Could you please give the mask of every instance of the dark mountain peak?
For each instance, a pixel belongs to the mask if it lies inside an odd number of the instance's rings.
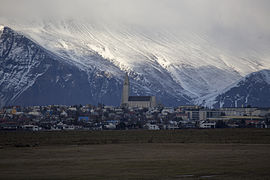
[[[270,105],[270,70],[265,69],[260,71],[252,73],[246,76],[239,81],[236,85],[232,87],[227,91],[221,94],[216,98],[216,102],[213,107],[238,107],[245,106],[249,105],[259,107],[269,107]]]
[[[19,38],[24,38],[24,35],[17,32],[10,28],[11,27],[5,26],[1,26],[0,24],[0,37],[1,39],[5,39],[9,37],[15,37],[15,36]]]
[[[266,69],[263,69],[263,70],[252,73],[245,77],[246,80],[251,79],[255,80],[260,81],[266,82],[270,84],[270,70]]]

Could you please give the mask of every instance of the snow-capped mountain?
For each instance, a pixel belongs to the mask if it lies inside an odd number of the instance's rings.
[[[118,67],[111,62],[106,60],[97,53],[88,54],[87,59],[94,64],[88,65],[82,64],[73,61],[64,56],[61,57],[45,49],[23,35],[14,31],[7,27],[1,28],[0,49],[0,75],[1,79],[0,84],[1,89],[0,94],[1,106],[14,104],[21,105],[59,104],[85,104],[89,103],[94,104],[101,103],[115,105],[119,105],[120,101],[124,72]],[[158,96],[160,100],[171,105],[178,100],[184,103],[189,103],[189,98],[182,95],[177,97],[174,93],[169,93],[179,91],[183,88],[175,83],[175,86],[169,78],[166,82],[148,82],[139,74],[133,72],[129,72],[132,84],[132,92],[138,94],[153,94]],[[166,77],[167,75],[157,70],[150,72]],[[167,89],[159,88],[167,84]],[[98,66],[102,64],[102,69]],[[152,76],[147,79],[151,80]]]
[[[118,103],[120,97],[118,92],[121,88],[120,84],[106,73],[96,69],[88,69],[84,71],[69,63],[61,58],[46,50],[24,36],[15,32],[9,28],[3,27],[1,31],[0,46],[0,106],[7,105],[35,105],[58,104],[77,104],[96,103],[100,102],[107,103],[113,102]],[[98,56],[94,57],[97,60],[102,58]]]
[[[214,42],[207,34],[201,34],[189,31],[178,32],[172,28],[161,28],[157,29],[145,28],[128,24],[105,24],[80,20],[60,20],[48,19],[40,21],[34,21],[23,23],[2,20],[2,22],[27,37],[53,55],[60,59],[62,63],[68,64],[82,72],[89,73],[94,69],[105,74],[114,80],[117,88],[116,97],[120,97],[121,92],[120,88],[125,72],[129,73],[131,79],[132,93],[138,95],[156,95],[159,100],[166,105],[192,104],[195,103],[200,104],[227,88],[230,85],[238,81],[247,74],[265,69],[270,69],[270,57],[267,51],[260,51],[253,49],[237,54],[232,53],[226,49],[221,48],[219,44]],[[109,92],[109,88],[103,91]]]
[[[216,97],[212,98],[213,102],[212,101],[213,106],[218,108],[221,107],[240,107],[244,106],[245,107],[249,105],[257,107],[269,107],[270,103],[270,70],[260,70],[262,71],[255,72],[248,75],[237,82],[232,86],[228,88],[223,92]]]

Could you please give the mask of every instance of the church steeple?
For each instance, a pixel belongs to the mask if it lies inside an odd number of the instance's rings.
[[[129,85],[129,78],[127,73],[126,72],[125,78],[124,85]]]
[[[127,73],[126,73],[124,82],[123,87],[122,96],[121,105],[125,105],[128,104],[129,92],[129,78]]]

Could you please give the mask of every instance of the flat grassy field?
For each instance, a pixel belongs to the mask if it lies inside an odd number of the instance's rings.
[[[208,179],[243,179],[252,180],[270,179],[270,129],[217,129],[213,130],[188,130],[166,131],[108,131],[90,132],[86,131],[56,132],[0,132],[0,179],[185,179],[189,180]]]

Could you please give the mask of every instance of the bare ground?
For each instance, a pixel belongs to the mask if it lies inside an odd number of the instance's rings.
[[[148,142],[148,138],[152,137],[152,141],[155,141],[155,133],[159,136],[163,132],[154,132],[148,137],[148,132],[142,131],[138,136],[139,139],[145,137],[146,142],[128,141],[121,141],[121,138],[114,143],[108,140],[109,136],[108,133],[100,138],[108,137],[106,141],[99,141],[105,143],[80,145],[72,133],[65,134],[65,143],[54,144],[59,140],[63,138],[61,133],[56,135],[52,144],[44,134],[24,134],[23,132],[15,133],[0,134],[0,179],[185,179],[189,180],[196,179],[233,179],[270,179],[270,158],[269,130],[265,130],[261,131],[253,130],[257,136],[263,136],[264,141],[257,143],[252,141],[243,140],[245,136],[232,138],[224,143],[222,136],[216,135],[221,133],[226,135],[227,131],[213,131],[209,130],[204,133],[220,137],[221,143],[215,142],[211,140],[202,143],[194,141],[198,138],[188,131],[178,131],[186,138],[190,137],[194,142],[190,143],[181,143],[177,142],[180,135],[170,136],[171,143],[160,142]],[[85,132],[77,132],[75,136],[85,140]],[[108,132],[114,134],[109,137],[115,138],[117,133],[123,133],[122,131]],[[21,137],[21,146],[16,145]],[[132,132],[126,132],[127,136],[131,136]],[[239,143],[234,140],[242,141],[247,143]],[[239,130],[239,134],[243,134],[243,130]],[[39,145],[31,144],[32,141]],[[259,139],[259,137],[253,137],[253,139]],[[244,130],[249,137],[248,131]],[[25,139],[32,137],[33,140]],[[39,141],[35,140],[38,136]],[[5,138],[8,134],[9,138]]]

